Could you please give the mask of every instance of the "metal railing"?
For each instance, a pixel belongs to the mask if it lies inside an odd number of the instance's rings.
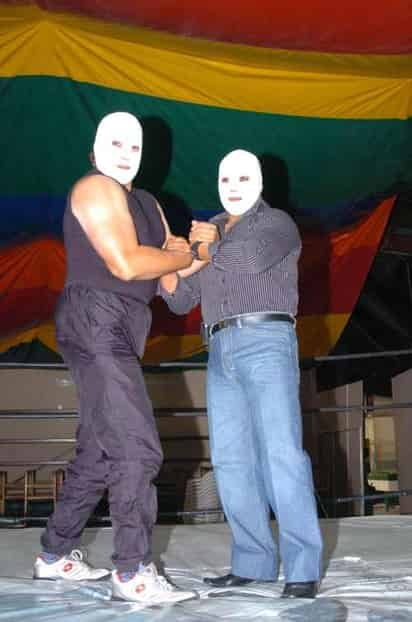
[[[412,402],[393,403],[373,406],[365,404],[338,405],[307,409],[302,410],[302,415],[314,415],[361,411],[365,414],[369,412],[383,410],[412,409]],[[45,419],[57,420],[62,419],[78,419],[78,411],[46,410],[0,410],[0,419],[16,419],[25,418],[30,420]],[[411,489],[397,491],[329,498],[317,496],[321,507],[328,505],[337,505],[383,499],[398,498],[412,494]],[[412,355],[412,349],[392,351],[321,357],[316,357],[302,361],[302,368],[307,369],[329,361],[367,358]],[[75,444],[75,438],[41,437],[43,438],[0,438],[0,446],[40,444],[50,445],[61,444]],[[19,467],[63,467],[68,464],[68,460],[38,460],[34,461],[14,460],[0,460],[0,468]],[[169,417],[205,417],[207,413],[203,408],[154,409],[156,418]],[[68,370],[64,364],[36,364],[0,363],[0,369],[17,370]],[[200,363],[173,362],[160,364],[157,366],[144,366],[144,372],[177,369],[206,369],[207,363]],[[174,517],[178,518],[194,516],[201,516],[223,512],[221,508],[188,511],[160,512],[159,517]],[[161,438],[162,442],[201,441],[208,441],[209,437],[205,435],[186,435],[166,436]],[[46,520],[47,517],[36,516],[14,517],[2,516],[0,520],[0,524],[17,524],[22,521],[29,522]],[[202,457],[165,458],[164,463],[190,463],[203,464],[211,462],[209,457]],[[99,522],[108,522],[110,517],[93,517]]]

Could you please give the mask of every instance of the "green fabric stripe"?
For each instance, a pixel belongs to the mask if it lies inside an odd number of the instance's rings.
[[[41,77],[18,77],[0,80],[0,113],[3,120],[1,134],[3,161],[0,170],[0,195],[32,195],[37,194],[62,195],[88,167],[87,155],[91,147],[97,120],[106,113],[116,110],[128,110],[143,119],[145,129],[143,163],[137,183],[164,196],[173,195],[192,208],[214,210],[219,206],[216,183],[217,165],[223,155],[234,148],[246,148],[264,157],[265,183],[277,188],[281,198],[290,188],[290,198],[301,210],[308,206],[326,206],[359,198],[390,188],[394,184],[412,184],[412,118],[406,121],[390,120],[371,121],[325,120],[237,111],[187,104],[121,92],[65,79]]]

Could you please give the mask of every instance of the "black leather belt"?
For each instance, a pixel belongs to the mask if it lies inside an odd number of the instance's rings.
[[[261,313],[247,314],[235,316],[221,320],[211,325],[202,324],[202,334],[207,343],[211,336],[220,330],[232,326],[239,327],[239,328],[256,325],[257,323],[276,321],[286,321],[294,324],[295,320],[293,316],[286,313],[280,313],[265,312]]]

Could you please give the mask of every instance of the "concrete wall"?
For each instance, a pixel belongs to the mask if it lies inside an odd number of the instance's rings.
[[[411,450],[412,442],[412,405],[407,408],[399,409],[394,409],[395,435],[397,448],[399,479],[399,485],[401,490],[407,490],[412,492],[412,454]],[[392,392],[394,403],[412,403],[412,369],[400,374],[392,379]],[[412,514],[412,494],[400,497],[400,514]]]
[[[68,411],[77,411],[77,398],[74,385],[68,372],[59,370],[0,370],[0,410],[27,410],[58,411],[63,414]],[[170,408],[178,409],[191,408],[205,408],[205,370],[191,370],[185,372],[145,374],[147,387],[155,409]],[[157,417],[157,422],[167,465],[172,458],[198,458],[209,464],[209,455],[208,442],[199,438],[208,435],[206,416]],[[49,438],[70,439],[74,438],[77,419],[41,419],[29,420],[22,417],[11,419],[1,419],[0,439],[44,439]],[[9,461],[66,460],[71,458],[73,445],[69,443],[50,444],[34,443],[34,444],[0,445],[0,462]],[[190,473],[199,468],[199,459],[185,465],[185,469]],[[195,440],[170,441],[165,439],[172,436],[193,436]],[[15,467],[9,479],[19,478],[25,469]],[[43,466],[43,471],[48,472],[49,468]]]
[[[396,470],[398,464],[396,446],[394,416],[391,409],[392,399],[378,396],[373,396],[373,405],[381,407],[385,405],[385,410],[378,410],[369,412],[365,424],[365,435],[369,442],[370,470],[377,471]]]
[[[316,371],[313,369],[302,373],[301,398],[304,415],[303,419],[305,446],[311,457],[316,491],[321,498],[328,499],[345,498],[364,494],[363,451],[363,384],[359,382],[339,387],[329,391],[317,392],[316,381]],[[324,507],[329,516],[363,515],[364,507],[362,502],[354,501],[336,505],[330,504]]]

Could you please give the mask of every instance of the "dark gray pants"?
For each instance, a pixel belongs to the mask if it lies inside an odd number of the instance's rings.
[[[150,323],[150,311],[146,306],[111,293],[87,289],[74,284],[63,291],[56,315],[57,337],[61,353],[70,369],[77,388],[80,420],[77,431],[76,455],[67,468],[66,477],[55,512],[50,518],[42,538],[44,551],[61,555],[69,552],[78,544],[83,528],[107,487],[114,538],[113,563],[119,571],[135,571],[140,561],[149,562],[151,555],[151,534],[157,513],[157,495],[153,482],[162,464],[162,451],[150,401],[146,391],[143,375],[137,357],[141,355]]]

